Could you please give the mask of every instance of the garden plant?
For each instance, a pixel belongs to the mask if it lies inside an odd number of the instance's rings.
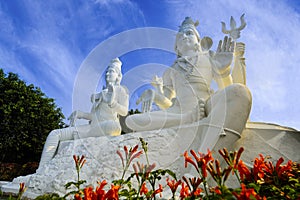
[[[206,153],[196,152],[192,150],[184,152],[184,163],[185,167],[192,166],[195,170],[197,176],[193,177],[181,177],[181,179],[177,179],[176,174],[170,170],[166,169],[155,169],[156,163],[150,163],[147,153],[148,145],[141,137],[140,140],[142,149],[137,145],[133,147],[124,146],[123,153],[119,150],[116,152],[120,158],[123,169],[121,179],[113,180],[109,188],[107,180],[98,181],[96,188],[92,186],[83,186],[87,182],[84,180],[80,180],[80,173],[86,161],[85,156],[73,155],[77,173],[77,181],[66,183],[66,189],[72,190],[63,197],[53,194],[48,194],[37,197],[36,199],[58,199],[93,200],[106,200],[129,199],[138,200],[147,199],[198,199],[209,200],[234,199],[241,200],[296,199],[300,199],[300,164],[289,160],[284,165],[284,159],[280,158],[276,161],[272,161],[271,157],[261,155],[253,160],[253,167],[249,167],[241,160],[241,156],[244,150],[242,147],[237,151],[230,152],[225,148],[218,151],[226,164],[222,169],[221,163],[218,159],[214,159],[210,150]],[[226,182],[230,176],[235,176],[239,184],[239,187],[233,188],[227,186]],[[23,183],[20,187],[19,199],[21,197],[26,188]],[[146,163],[140,163],[137,159],[144,154]],[[127,175],[128,171],[132,166],[134,173]],[[208,185],[209,176],[215,183]]]

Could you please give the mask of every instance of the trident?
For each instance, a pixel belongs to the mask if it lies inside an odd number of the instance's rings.
[[[240,18],[241,23],[240,27],[236,28],[236,22],[232,16],[231,15],[230,22],[230,28],[232,29],[228,30],[227,31],[226,26],[224,22],[220,22],[222,23],[222,32],[225,34],[229,34],[231,38],[235,41],[239,38],[240,38],[240,31],[245,28],[246,24],[245,20],[244,19],[244,15],[246,14],[243,14]]]

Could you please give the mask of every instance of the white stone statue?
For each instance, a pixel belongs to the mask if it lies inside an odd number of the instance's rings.
[[[192,123],[198,121],[202,123],[220,127],[239,133],[241,133],[244,128],[250,112],[252,99],[249,91],[245,85],[233,83],[231,73],[231,66],[234,55],[235,43],[231,38],[226,36],[223,41],[220,41],[216,53],[209,50],[212,45],[212,40],[206,36],[202,40],[196,28],[199,22],[195,22],[187,16],[182,23],[176,37],[175,50],[177,54],[177,58],[172,66],[165,71],[161,80],[156,76],[152,83],[156,90],[151,89],[145,90],[136,103],[142,103],[142,111],[145,113],[132,115],[126,118],[126,123],[128,127],[135,131],[146,131],[172,127]],[[212,91],[211,86],[212,80],[216,80],[219,90],[215,92]],[[153,101],[161,108],[161,110],[150,112]]]
[[[245,84],[244,74],[245,68],[243,55],[245,47],[243,43],[234,44],[230,39],[226,38],[220,42],[218,49],[215,53],[209,50],[212,45],[212,40],[207,37],[201,39],[196,29],[196,24],[190,18],[186,18],[182,24],[178,33],[175,47],[178,57],[173,65],[166,70],[162,78],[155,76],[151,83],[156,90],[146,90],[137,101],[142,104],[144,113],[128,116],[126,122],[134,131],[142,131],[115,137],[110,135],[120,135],[120,126],[117,115],[127,115],[128,99],[128,94],[125,88],[120,86],[121,76],[121,62],[117,59],[113,60],[107,69],[106,78],[106,87],[101,93],[92,95],[93,106],[90,114],[78,111],[71,114],[71,125],[75,125],[75,120],[79,118],[89,119],[90,124],[52,131],[49,136],[45,145],[40,166],[46,164],[34,174],[16,178],[10,183],[0,186],[2,192],[18,194],[20,182],[25,182],[27,189],[24,196],[32,199],[46,193],[57,193],[62,196],[71,191],[65,189],[65,184],[76,179],[76,172],[72,155],[85,155],[87,161],[80,175],[81,179],[87,181],[86,186],[91,184],[96,187],[98,179],[110,181],[121,178],[123,168],[116,152],[124,147],[134,146],[139,143],[139,138],[143,138],[149,144],[148,155],[149,160],[156,163],[156,169],[170,169],[179,177],[185,175],[192,176],[196,171],[184,167],[183,152],[191,149],[201,152],[206,152],[208,148],[214,153],[215,159],[219,148],[236,149],[242,146],[246,149],[242,157],[243,161],[250,164],[258,154],[269,155],[275,159],[282,157],[286,160],[291,159],[299,162],[300,157],[298,152],[299,140],[299,131],[290,128],[264,123],[248,122],[246,128],[244,129],[251,107],[251,95]],[[232,26],[229,34],[235,34],[234,41],[238,38],[241,27]],[[217,82],[219,87],[219,91],[213,92],[210,87],[213,80]],[[153,101],[162,109],[162,110],[150,112]],[[145,157],[141,156],[139,161],[146,163]],[[235,66],[233,70],[229,70],[231,65]],[[108,137],[90,137],[106,135]],[[73,140],[77,138],[83,139]],[[234,187],[236,183],[232,183]]]
[[[109,136],[107,135],[116,136],[121,134],[121,128],[119,120],[119,115],[126,116],[128,112],[129,101],[128,92],[126,88],[120,85],[121,79],[122,79],[121,66],[122,64],[118,58],[113,59],[108,67],[105,75],[106,81],[106,88],[99,93],[91,95],[91,100],[93,104],[90,113],[86,113],[81,111],[74,111],[69,118],[71,127],[60,129],[54,130],[49,134],[45,143],[39,167],[43,166],[47,162],[53,158],[58,147],[60,141],[64,141],[68,140],[91,137]],[[84,119],[89,120],[89,123],[84,125],[74,126],[76,119]]]

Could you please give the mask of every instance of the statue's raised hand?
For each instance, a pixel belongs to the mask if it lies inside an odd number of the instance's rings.
[[[219,69],[219,70],[223,70],[223,69],[228,67],[231,63],[233,59],[233,54],[235,45],[235,41],[234,43],[231,38],[228,38],[228,36],[225,36],[223,42],[221,39],[219,42],[217,50],[214,56],[214,60],[216,61],[216,67],[220,68]]]
[[[69,122],[70,120],[70,125],[71,127],[76,125],[75,124],[76,119],[78,119],[78,113],[79,112],[75,111],[73,112],[72,113],[68,118]]]
[[[155,91],[151,89],[147,89],[149,90],[145,90],[136,102],[137,105],[141,103],[142,103],[142,110],[143,114],[145,112],[150,112],[152,107],[152,105],[154,101],[155,95]]]
[[[113,85],[112,84],[108,84],[106,89],[107,89],[106,93],[103,96],[104,103],[105,102],[110,106],[111,106],[115,103],[116,103],[115,97],[116,99],[115,89]]]

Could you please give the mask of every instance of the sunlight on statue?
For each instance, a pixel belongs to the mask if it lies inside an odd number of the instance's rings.
[[[105,76],[106,82],[106,87],[99,93],[91,95],[92,108],[90,113],[86,113],[81,111],[74,111],[69,118],[70,122],[70,127],[62,129],[53,130],[48,136],[44,147],[40,163],[40,167],[53,158],[58,147],[60,141],[91,137],[110,136],[116,136],[121,134],[121,128],[119,120],[119,115],[126,116],[128,112],[129,98],[128,92],[126,88],[120,85],[122,77],[121,68],[122,63],[118,58],[114,58],[107,68]],[[89,121],[88,124],[76,126],[75,123],[77,119],[85,119]]]
[[[238,133],[241,133],[249,116],[252,100],[250,92],[244,84],[238,84],[231,75],[231,67],[236,54],[240,60],[243,54],[235,51],[236,42],[226,35],[219,43],[216,52],[211,51],[212,41],[208,36],[201,39],[196,27],[199,23],[193,21],[190,17],[186,17],[182,23],[176,36],[175,49],[177,58],[172,66],[165,71],[162,78],[155,76],[151,84],[156,88],[144,91],[138,100],[137,104],[141,103],[143,113],[132,115],[126,118],[126,125],[134,131],[146,131],[183,125],[198,122],[231,130]],[[215,93],[211,88],[211,84],[213,80],[217,83],[219,89]],[[151,108],[153,103],[159,106],[161,110],[151,112]],[[244,46],[240,44],[238,50],[244,51]]]

